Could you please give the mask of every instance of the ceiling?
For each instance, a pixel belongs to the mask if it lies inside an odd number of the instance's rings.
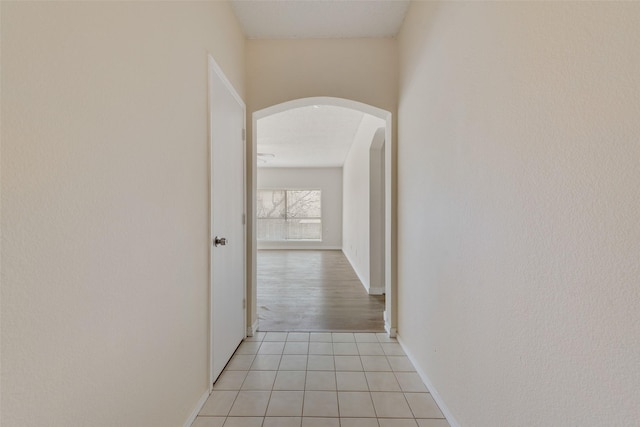
[[[246,36],[251,39],[316,38],[394,37],[399,31],[410,2],[409,0],[231,0],[232,6]]]
[[[352,144],[365,114],[359,111],[342,107],[323,105],[315,105],[306,107],[296,108],[268,116],[258,120],[257,125],[257,137],[258,167],[341,167]]]

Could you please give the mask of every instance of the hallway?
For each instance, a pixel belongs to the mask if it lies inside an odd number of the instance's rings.
[[[0,119],[0,360],[0,426],[190,427],[209,398],[212,384],[249,330],[286,331],[286,335],[261,334],[241,347],[195,426],[237,425],[435,426],[444,424],[406,410],[417,392],[401,390],[406,372],[394,370],[392,354],[366,354],[398,348],[369,335],[315,335],[330,332],[382,333],[382,297],[368,296],[356,279],[336,279],[344,263],[328,268],[324,253],[304,252],[318,259],[303,265],[293,251],[281,262],[295,267],[258,290],[258,190],[320,191],[321,210],[298,218],[288,207],[274,217],[315,231],[293,241],[294,232],[261,241],[260,249],[344,249],[365,286],[385,295],[386,329],[396,336],[451,427],[640,426],[640,119],[640,1],[332,1],[328,0],[74,1],[0,1],[1,76]],[[258,129],[273,116],[299,107],[323,114],[324,106],[351,108],[385,121],[384,163],[364,142],[374,142],[364,117],[340,137],[360,142],[357,159],[306,125],[315,150],[291,134],[284,140]],[[244,170],[243,181],[214,178],[214,164],[227,158],[211,148],[232,108],[215,111],[210,57],[244,106],[243,127],[230,135],[228,144],[244,144],[245,159],[227,161],[235,173]],[[384,164],[384,234],[371,221],[371,171]],[[279,167],[294,178],[275,183],[282,145],[296,147],[316,165]],[[382,263],[365,248],[384,236],[384,274],[370,274]],[[389,414],[381,397],[404,402],[402,414]],[[245,197],[242,212],[226,202],[228,192]],[[227,302],[216,285],[235,288],[239,297]],[[290,397],[288,420],[271,420]],[[260,255],[266,267],[276,269],[275,251]],[[216,225],[227,216],[244,235]],[[237,280],[214,280],[230,270],[242,270]],[[255,412],[243,409],[246,394],[254,395]],[[389,364],[382,372],[367,368],[373,359]],[[318,162],[335,149],[340,161]],[[228,238],[228,247],[215,247],[215,236]],[[363,389],[343,389],[347,377]],[[274,169],[269,183],[257,169]],[[230,263],[223,258],[236,248],[240,255]],[[280,390],[279,376],[296,384]],[[388,380],[396,391],[375,388]],[[323,409],[313,407],[330,395]],[[359,312],[363,322],[347,320]]]
[[[448,427],[449,425],[397,341],[383,333],[292,333],[261,332],[242,343],[214,386],[214,390],[191,427]]]
[[[259,323],[259,331],[355,331],[382,332],[384,328],[383,313],[385,304],[384,295],[368,295],[347,259],[341,251],[333,250],[262,250],[258,252],[257,274],[258,280],[257,296]]]

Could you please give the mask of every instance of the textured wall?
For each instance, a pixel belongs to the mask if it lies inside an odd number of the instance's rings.
[[[181,426],[208,388],[208,223],[207,51],[212,53],[240,93],[244,93],[244,40],[228,4],[220,2],[2,2],[2,407],[0,424],[7,427],[48,426]]]
[[[631,2],[516,2],[498,3],[414,2],[400,37],[399,164],[399,332],[422,372],[426,374],[460,426],[639,426],[640,420],[640,192],[640,4]]]
[[[247,109],[249,113],[284,102],[306,97],[325,96],[344,98],[364,103],[393,112],[396,108],[397,80],[397,60],[395,39],[294,39],[290,40],[247,40]]]

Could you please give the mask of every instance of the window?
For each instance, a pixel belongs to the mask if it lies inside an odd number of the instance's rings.
[[[321,195],[321,190],[265,190],[257,190],[257,239],[267,241],[300,240],[322,240]]]

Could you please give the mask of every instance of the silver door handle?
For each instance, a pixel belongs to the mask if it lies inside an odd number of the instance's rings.
[[[221,238],[220,239],[217,235],[214,239],[214,245],[215,247],[220,246],[218,245],[225,246],[227,243],[227,239],[223,237]]]

